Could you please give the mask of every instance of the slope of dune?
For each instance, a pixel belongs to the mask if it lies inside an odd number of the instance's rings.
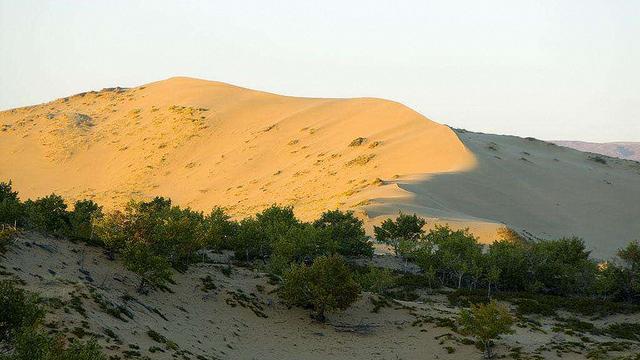
[[[11,179],[23,198],[32,198],[57,192],[70,201],[90,197],[109,209],[131,200],[161,195],[170,197],[175,203],[206,211],[217,205],[225,207],[237,218],[252,214],[273,203],[293,205],[298,216],[308,221],[329,208],[353,209],[364,220],[370,233],[372,226],[402,210],[428,216],[430,226],[445,222],[456,228],[468,228],[484,242],[493,242],[498,228],[508,225],[535,239],[575,235],[583,237],[596,256],[608,257],[619,247],[640,236],[640,165],[636,162],[610,158],[594,159],[592,155],[533,139],[458,131],[434,122],[398,103],[375,98],[333,99],[287,97],[209,81],[186,78],[174,78],[130,89],[114,88],[80,94],[44,104],[0,112],[0,180]]]
[[[23,198],[32,198],[55,192],[72,201],[81,198],[92,198],[109,208],[119,206],[130,199],[160,195],[169,197],[177,203],[205,211],[216,205],[227,207],[236,216],[252,214],[272,203],[293,204],[298,215],[308,220],[328,208],[351,208],[367,203],[362,191],[374,188],[382,193],[399,191],[394,185],[385,186],[385,181],[409,174],[451,172],[471,168],[476,160],[450,128],[431,121],[401,104],[375,98],[329,99],[287,97],[242,88],[222,83],[186,78],[173,78],[131,89],[116,88],[84,93],[39,105],[0,112],[0,144],[3,154],[0,158],[0,179],[11,179]]]
[[[458,136],[476,157],[478,164],[474,169],[465,172],[425,176],[413,181],[401,180],[396,183],[402,189],[414,195],[400,203],[394,198],[378,198],[367,210],[370,215],[383,217],[398,208],[432,217],[459,226],[468,226],[478,234],[485,234],[485,240],[499,224],[506,224],[531,238],[554,238],[573,235],[582,237],[594,256],[606,258],[614,254],[617,249],[640,237],[640,162],[604,157],[597,158],[590,154],[534,139],[459,131]]]
[[[600,143],[577,141],[553,141],[555,144],[567,147],[586,152],[588,152],[630,160],[640,161],[640,142],[618,142]]]

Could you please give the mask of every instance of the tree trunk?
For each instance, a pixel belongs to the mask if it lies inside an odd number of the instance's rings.
[[[456,288],[460,289],[461,287],[462,280],[464,273],[459,273],[458,276],[458,287]]]
[[[493,354],[491,345],[490,340],[489,342],[485,342],[484,345],[485,349],[484,354],[485,359],[491,359],[493,358]]]

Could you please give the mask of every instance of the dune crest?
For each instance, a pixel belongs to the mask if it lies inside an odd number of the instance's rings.
[[[448,127],[434,122],[396,102],[371,98],[337,99],[287,97],[238,87],[223,83],[178,77],[130,89],[114,88],[84,93],[43,104],[0,112],[0,147],[4,151],[0,161],[0,179],[11,179],[23,198],[33,198],[56,192],[70,200],[91,198],[109,208],[118,207],[131,198],[146,198],[158,195],[167,196],[181,205],[206,211],[216,205],[227,207],[236,217],[252,214],[274,202],[293,205],[301,218],[309,219],[330,208],[357,209],[379,195],[395,191],[391,180],[408,175],[464,171],[476,165],[474,156]]]

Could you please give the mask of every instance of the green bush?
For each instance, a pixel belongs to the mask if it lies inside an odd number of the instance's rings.
[[[18,335],[13,346],[13,350],[10,355],[0,356],[1,360],[105,360],[108,358],[102,353],[101,349],[95,340],[91,340],[87,342],[83,342],[76,340],[72,341],[69,346],[65,346],[65,340],[61,337],[52,337],[32,328],[24,328]]]
[[[7,182],[0,182],[0,224],[6,224],[17,225],[23,219],[24,208],[18,197],[18,193],[13,190],[11,181]]]
[[[16,229],[9,225],[0,225],[0,255],[3,255],[7,251],[8,247],[12,244],[17,233]]]
[[[354,273],[354,278],[362,290],[382,294],[387,290],[395,286],[396,279],[391,270],[372,266],[368,266],[366,271]]]
[[[424,233],[423,227],[426,223],[426,220],[415,215],[407,215],[400,212],[398,217],[395,220],[389,219],[384,220],[380,226],[374,226],[374,231],[377,241],[392,246],[396,255],[399,255],[399,248],[401,241],[417,241]]]
[[[475,337],[481,346],[487,359],[493,358],[492,345],[493,347],[493,340],[497,339],[503,334],[513,333],[512,327],[514,323],[514,320],[507,308],[499,304],[495,300],[487,304],[472,305],[470,310],[462,309],[458,320],[460,324],[460,330],[462,334]]]
[[[304,260],[309,261],[320,256],[333,254],[337,252],[338,244],[331,237],[328,229],[318,228],[310,224],[302,224],[290,228],[273,243],[272,259],[276,259],[282,263],[298,263]]]
[[[202,230],[206,246],[212,249],[218,250],[225,249],[231,249],[231,245],[233,238],[237,235],[238,225],[235,221],[232,221],[230,216],[220,207],[215,207],[204,219],[202,226]]]
[[[323,213],[319,219],[314,222],[314,226],[323,229],[327,229],[331,238],[338,244],[338,252],[343,255],[348,256],[362,256],[371,257],[373,254],[373,246],[368,237],[366,236],[362,220],[355,217],[352,211],[343,212],[339,210],[331,210]]]
[[[125,267],[129,270],[139,275],[141,280],[137,289],[138,293],[147,293],[150,287],[152,288],[165,286],[171,279],[171,265],[164,257],[154,254],[150,246],[140,242],[129,242],[123,252],[123,259]]]
[[[322,256],[316,259],[311,266],[301,265],[293,265],[290,271],[285,274],[283,284],[279,294],[288,304],[306,307],[312,307],[314,311],[313,317],[321,321],[325,321],[325,312],[337,309],[345,309],[358,299],[360,289],[358,285],[353,279],[349,268],[343,258],[338,255]]]
[[[20,329],[28,327],[34,327],[40,324],[44,317],[45,312],[38,304],[37,297],[24,291],[14,286],[12,282],[5,280],[0,282],[0,342],[12,340]]]
[[[90,243],[99,243],[94,236],[94,226],[93,228],[94,219],[99,219],[102,215],[102,208],[97,204],[91,200],[83,200],[75,202],[73,211],[68,214],[70,226],[70,231],[68,235],[72,239],[84,241]]]
[[[67,210],[67,206],[60,195],[52,194],[34,201],[28,200],[24,203],[25,211],[25,223],[28,228],[58,236],[63,236],[69,233],[70,226],[69,217]]]

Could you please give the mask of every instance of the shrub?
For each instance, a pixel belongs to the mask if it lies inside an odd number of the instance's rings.
[[[69,219],[69,215],[67,211],[67,206],[61,196],[54,194],[33,201],[28,199],[24,204],[25,208],[26,226],[32,229],[58,236],[66,235],[70,229]]]
[[[374,231],[377,241],[392,246],[396,255],[399,255],[399,245],[402,240],[409,241],[417,241],[424,232],[423,228],[426,223],[426,220],[415,215],[407,215],[400,212],[395,221],[391,219],[387,219],[379,226],[374,226]]]
[[[492,350],[493,340],[497,339],[503,334],[513,333],[512,327],[514,320],[507,308],[499,304],[494,300],[487,304],[472,305],[470,310],[462,309],[458,320],[460,324],[460,330],[462,334],[474,336],[480,344],[487,359],[493,358],[493,354]]]
[[[2,359],[13,360],[106,360],[107,358],[102,352],[97,342],[93,339],[87,342],[83,342],[76,340],[72,341],[68,347],[65,346],[65,341],[63,337],[51,337],[32,328],[26,328],[21,331],[15,342],[12,354]]]
[[[337,251],[338,245],[331,237],[328,229],[317,228],[310,224],[302,224],[291,228],[277,239],[273,245],[273,251],[272,258],[282,264],[288,264],[292,262],[300,263],[304,260],[308,262],[320,256],[333,254]]]
[[[337,309],[345,309],[355,302],[359,294],[358,284],[353,279],[351,273],[343,258],[337,255],[325,256],[317,258],[310,267],[303,265],[294,265],[284,277],[284,282],[280,292],[281,297],[289,304],[307,307],[312,307],[315,313],[313,316],[320,321],[325,321],[325,312]]]
[[[369,265],[366,272],[357,272],[353,275],[362,290],[382,294],[387,290],[395,286],[395,278],[390,269],[379,268]]]
[[[17,192],[13,191],[11,181],[7,182],[0,182],[0,223],[16,225],[22,218],[24,210],[18,196]]]
[[[453,285],[459,289],[462,287],[464,278],[467,275],[471,276],[471,282],[476,283],[479,279],[483,270],[483,263],[482,248],[475,237],[469,233],[467,229],[454,231],[447,226],[437,226],[426,235],[426,241],[432,243],[437,250],[435,253],[436,263],[447,278],[451,279]]]
[[[210,248],[218,250],[230,248],[232,239],[236,236],[238,229],[238,224],[230,219],[232,218],[220,207],[215,207],[204,219],[202,226],[202,230],[206,245]]]
[[[9,246],[13,243],[14,238],[17,233],[17,230],[11,226],[7,225],[0,225],[0,255],[4,254],[7,250]]]
[[[0,342],[11,340],[17,335],[16,332],[24,328],[36,327],[44,318],[44,311],[38,304],[37,297],[28,293],[21,289],[16,288],[12,282],[6,280],[0,282]]]
[[[161,256],[155,255],[149,245],[138,242],[130,242],[126,247],[123,253],[123,257],[124,263],[127,269],[139,275],[141,279],[140,283],[137,289],[138,293],[147,293],[150,287],[154,288],[159,286],[163,286],[171,280],[171,267],[169,262]]]
[[[348,256],[364,256],[371,257],[373,254],[373,247],[367,236],[366,236],[362,220],[355,217],[352,211],[343,212],[339,210],[331,210],[323,213],[319,219],[314,222],[314,226],[324,229],[328,229],[330,237],[338,244],[338,252],[343,255]]]
[[[76,201],[74,208],[69,214],[70,231],[69,236],[70,238],[91,243],[97,242],[94,238],[94,219],[99,219],[102,215],[102,208],[97,204],[91,200]]]

